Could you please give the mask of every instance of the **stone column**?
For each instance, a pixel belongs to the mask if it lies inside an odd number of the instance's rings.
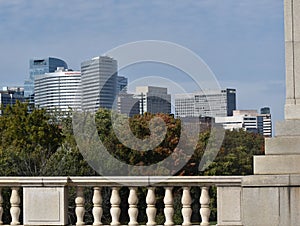
[[[273,138],[267,138],[265,146],[265,156],[256,156],[254,159],[254,174],[291,174],[300,173],[300,95],[300,0],[284,0],[285,28],[286,70],[286,95],[285,116],[285,120],[276,124],[275,132],[276,136]]]
[[[300,0],[284,0],[285,32],[286,87],[285,120],[276,124],[275,132],[276,136],[273,138],[266,138],[265,143],[265,156],[254,156],[254,176],[244,177],[242,184],[242,200],[243,224],[249,226],[265,225],[280,226],[288,226],[299,225],[300,219],[300,185]]]
[[[286,67],[286,98],[285,115],[285,119],[289,120],[300,119],[300,2],[297,0],[285,0],[284,15],[285,13],[285,47],[286,53],[285,57]]]

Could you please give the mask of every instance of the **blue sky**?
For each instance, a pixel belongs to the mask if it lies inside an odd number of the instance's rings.
[[[275,121],[282,120],[285,93],[284,37],[283,0],[193,0],[151,1],[141,0],[137,1],[79,0],[30,0],[0,0],[0,86],[21,85],[28,76],[29,59],[35,57],[55,56],[64,59],[72,69],[80,69],[80,63],[97,55],[101,55],[112,48],[125,43],[142,40],[161,40],[173,42],[188,48],[200,56],[212,70],[223,88],[232,87],[237,89],[238,109],[258,109],[264,106],[270,106]]]

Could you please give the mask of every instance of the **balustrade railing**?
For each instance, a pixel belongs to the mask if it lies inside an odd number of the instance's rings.
[[[139,186],[147,188],[146,205],[147,226],[157,225],[156,220],[156,215],[157,211],[156,204],[156,189],[160,187],[165,189],[163,201],[164,207],[163,211],[165,220],[164,225],[169,226],[174,225],[174,196],[173,192],[175,187],[179,187],[182,189],[181,198],[181,203],[182,225],[186,226],[196,224],[191,222],[192,210],[192,202],[193,198],[190,191],[192,187],[200,187],[201,193],[199,201],[200,207],[199,212],[202,220],[197,224],[203,226],[210,225],[209,221],[210,213],[210,201],[209,190],[211,186],[217,186],[218,210],[218,226],[233,225],[242,225],[240,200],[241,194],[241,183],[242,177],[236,176],[216,176],[212,177],[188,176],[176,176],[172,177],[0,177],[0,225],[4,224],[19,225],[21,221],[25,225],[64,225],[68,224],[67,212],[68,210],[68,187],[76,187],[75,207],[76,225],[85,225],[86,206],[87,202],[84,195],[85,189],[91,189],[93,193],[92,202],[92,206],[93,225],[102,225],[103,209],[102,187],[111,187],[110,205],[111,225],[120,225],[120,219],[121,209],[120,207],[121,199],[128,198],[128,225],[131,226],[139,225],[138,218],[139,211],[138,207],[139,199],[137,190]],[[2,190],[6,187],[11,189],[10,196],[10,203],[5,203],[3,200]],[[11,222],[3,222],[2,219],[4,211],[4,207],[10,208],[10,216]],[[128,197],[120,197],[120,187],[128,186],[129,192]],[[20,188],[22,188],[23,194],[23,200],[21,203],[20,192]],[[23,220],[19,220],[21,210],[22,208]],[[235,197],[230,200],[230,196]]]

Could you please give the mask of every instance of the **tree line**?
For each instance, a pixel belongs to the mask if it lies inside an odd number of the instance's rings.
[[[202,129],[197,138],[191,138],[181,133],[181,121],[168,114],[155,114],[146,113],[142,115],[137,115],[129,119],[130,130],[138,139],[144,139],[150,136],[149,121],[155,117],[159,117],[165,122],[167,130],[164,138],[160,144],[152,150],[141,152],[127,147],[120,142],[112,127],[111,118],[111,111],[106,109],[100,109],[96,112],[95,120],[98,136],[109,152],[116,158],[130,165],[144,166],[156,163],[175,153],[178,157],[172,164],[176,164],[180,161],[186,160],[185,165],[173,174],[178,175],[248,175],[253,173],[253,155],[264,154],[264,138],[260,135],[246,132],[242,130],[236,131],[226,131],[222,145],[216,157],[203,171],[199,171],[198,166],[205,153],[205,149],[212,132],[209,128]],[[27,104],[18,102],[14,105],[5,107],[0,118],[0,176],[81,176],[98,175],[82,156],[76,143],[73,131],[71,114],[59,118],[43,109],[34,109],[29,113]],[[187,145],[192,141],[188,139],[196,139],[197,144],[192,155],[186,156],[184,150],[180,150],[177,146],[181,138]],[[158,212],[158,218],[163,218],[163,208],[162,204],[163,192],[158,190]],[[139,196],[145,197],[145,188],[139,188]],[[124,209],[121,218],[125,223],[128,218]],[[109,211],[105,210],[104,218],[109,222]],[[139,214],[140,222],[145,221],[145,214]],[[124,187],[121,191],[124,195],[128,194],[128,190]],[[191,191],[199,196],[199,190],[195,189]],[[109,205],[109,198],[104,197],[104,201]],[[175,201],[175,205],[180,205],[180,198]],[[146,208],[141,201],[139,209]],[[175,217],[179,218],[176,223],[180,222],[179,212]],[[180,193],[179,189],[174,189],[174,193]],[[194,219],[199,218],[199,214],[195,214]],[[127,206],[125,199],[122,205]],[[70,222],[74,220],[72,213]],[[109,188],[105,192],[109,194]],[[216,217],[212,212],[212,218]],[[125,135],[129,131],[124,131]],[[211,199],[215,199],[214,194]]]

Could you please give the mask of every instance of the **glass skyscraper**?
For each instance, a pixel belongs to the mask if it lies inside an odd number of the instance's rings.
[[[46,58],[30,59],[29,66],[29,79],[25,80],[24,85],[24,97],[28,100],[30,104],[34,104],[34,80],[37,75],[42,75],[46,73],[51,73],[56,71],[57,67],[64,67],[66,70],[68,67],[66,63],[66,62],[60,59],[51,57]]]

